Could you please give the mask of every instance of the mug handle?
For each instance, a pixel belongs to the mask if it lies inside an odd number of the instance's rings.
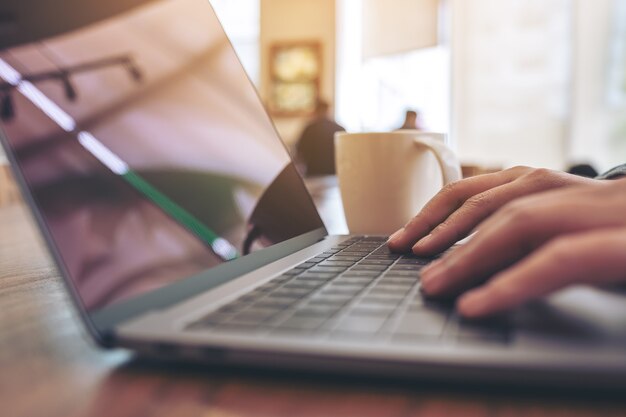
[[[438,162],[442,172],[443,180],[444,185],[462,179],[462,175],[459,161],[455,153],[441,141],[429,137],[423,136],[425,137],[413,138],[416,145],[428,148],[435,156]]]

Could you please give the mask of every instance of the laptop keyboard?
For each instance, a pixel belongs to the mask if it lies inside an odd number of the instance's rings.
[[[190,330],[208,330],[220,332],[243,332],[262,335],[281,334],[312,334],[334,338],[352,338],[375,337],[401,342],[423,342],[423,340],[470,343],[507,343],[509,336],[508,326],[503,320],[486,322],[466,322],[456,316],[452,306],[425,299],[420,292],[419,271],[433,259],[392,253],[386,248],[386,238],[358,235],[308,260],[189,325]]]

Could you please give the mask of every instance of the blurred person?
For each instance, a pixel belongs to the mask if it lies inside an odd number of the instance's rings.
[[[402,126],[396,130],[425,130],[423,122],[420,113],[414,110],[406,110],[405,115],[405,119]]]
[[[310,176],[335,175],[335,162],[334,133],[346,130],[329,116],[330,105],[325,101],[319,100],[313,118],[304,129],[300,136],[296,145],[296,159],[303,167],[304,175]]]
[[[422,289],[426,295],[434,297],[457,297],[458,313],[469,318],[479,318],[511,309],[570,285],[581,284],[600,286],[626,283],[626,170],[626,163],[595,179],[550,170],[521,167],[465,179],[446,186],[403,228],[390,237],[388,244],[393,251],[410,251],[419,256],[431,256],[441,253],[463,238],[478,230],[469,242],[446,254],[421,271]]]

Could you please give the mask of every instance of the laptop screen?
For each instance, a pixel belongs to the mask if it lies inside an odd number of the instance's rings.
[[[11,154],[27,185],[56,250],[85,308],[90,312],[158,288],[302,234],[324,227],[302,182],[207,0],[151,0],[116,14],[77,25],[69,31],[0,50],[0,124]],[[82,7],[97,7],[98,1],[84,1]]]

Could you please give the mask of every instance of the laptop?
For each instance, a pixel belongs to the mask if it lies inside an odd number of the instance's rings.
[[[573,288],[489,321],[466,322],[450,306],[421,297],[419,270],[432,260],[388,251],[385,236],[329,235],[301,179],[207,0],[58,1],[50,11],[11,0],[0,6],[0,16],[5,16],[0,47],[0,121],[2,142],[20,186],[90,335],[102,347],[131,349],[141,356],[253,368],[302,370],[447,381],[622,388],[626,386],[626,301],[623,294],[581,287]],[[270,93],[298,105],[309,96],[299,77],[298,62],[292,62],[293,71]]]

